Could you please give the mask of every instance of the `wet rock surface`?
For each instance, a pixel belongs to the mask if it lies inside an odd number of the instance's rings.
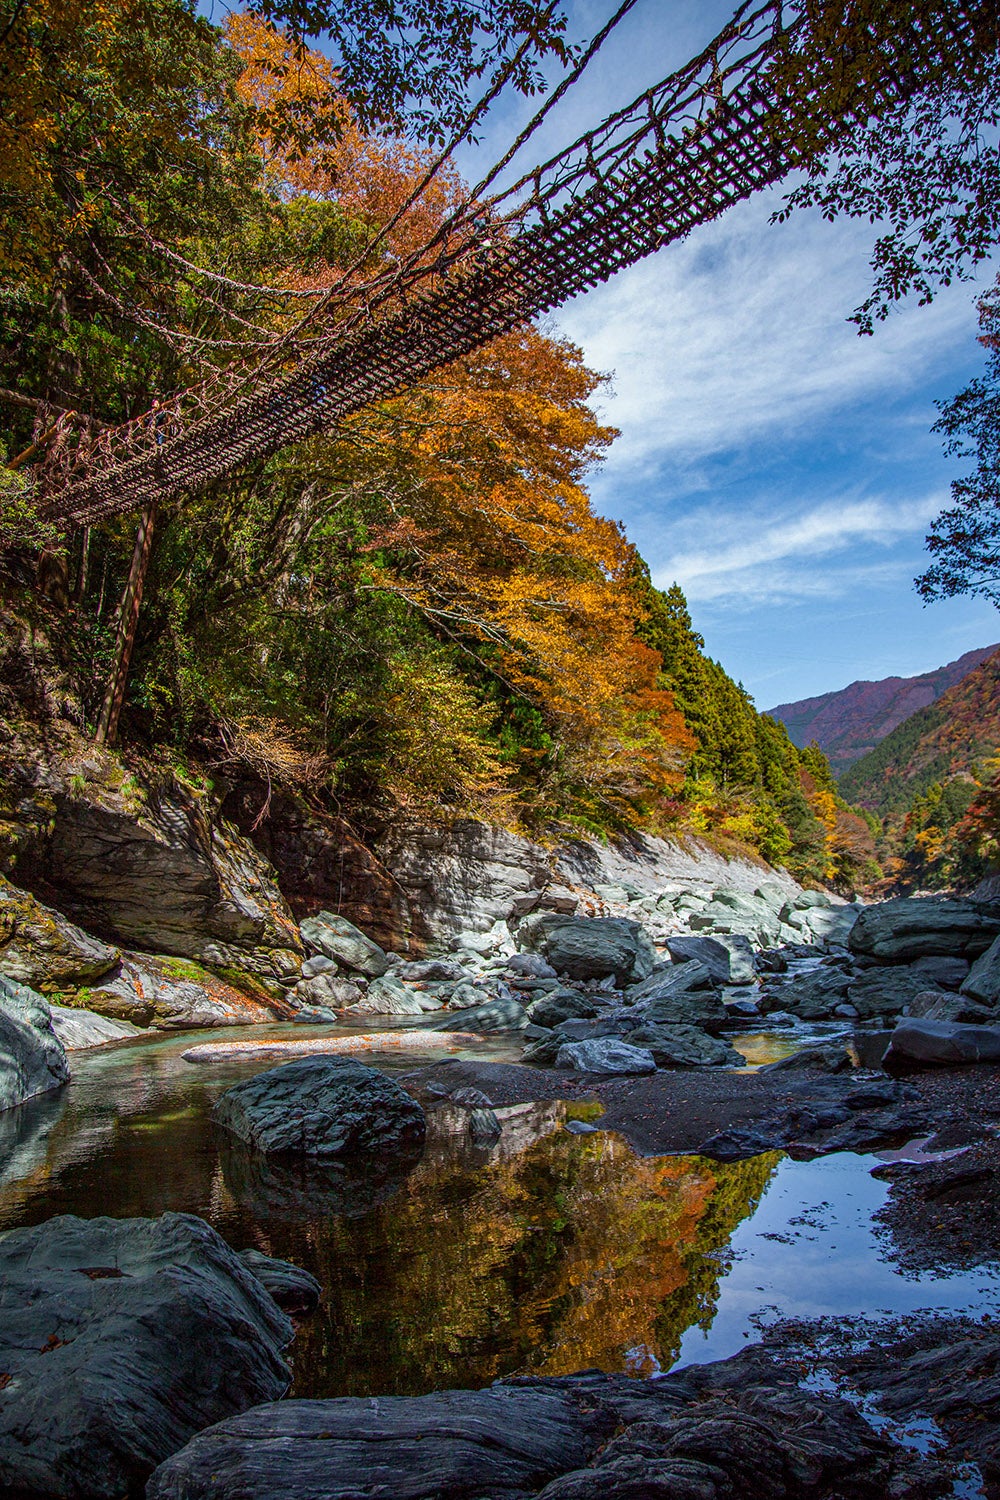
[[[423,1109],[392,1078],[350,1058],[308,1058],[266,1071],[226,1091],[215,1105],[214,1116],[217,1123],[254,1149],[265,1153],[305,1155],[324,1158],[390,1155],[421,1143],[426,1129]]]
[[[423,1397],[278,1403],[263,1407],[204,1432],[158,1470],[149,1485],[149,1500],[267,1500],[276,1495],[348,1500],[391,1494],[402,1500],[450,1500],[538,1495],[539,1500],[646,1500],[750,1500],[750,1496],[838,1500],[919,1500],[943,1493],[943,1469],[876,1433],[847,1402],[798,1390],[774,1365],[758,1357],[755,1365],[730,1362],[643,1382],[592,1371],[563,1377],[499,1383],[484,1391],[446,1391]]]
[[[70,1074],[64,1046],[55,1033],[48,1003],[28,987],[0,977],[0,1112],[13,1109],[35,1096],[59,1087],[68,1081]]]
[[[205,1222],[189,1215],[165,1214],[159,1220],[62,1218],[0,1235],[0,1370],[4,1375],[0,1404],[0,1492],[26,1500],[107,1500],[111,1496],[140,1493],[150,1471],[204,1426],[283,1393],[290,1375],[282,1354],[293,1328],[263,1284]]]

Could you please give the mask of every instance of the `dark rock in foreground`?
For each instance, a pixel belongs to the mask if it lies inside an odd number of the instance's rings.
[[[217,1122],[250,1146],[265,1153],[303,1154],[323,1158],[387,1155],[409,1150],[424,1139],[426,1124],[423,1109],[397,1082],[376,1070],[351,1058],[312,1057],[266,1071],[229,1089],[218,1101],[213,1112]]]
[[[1000,1063],[1000,1026],[972,1025],[953,1021],[913,1018],[901,1021],[892,1033],[885,1058],[887,1064],[897,1061],[947,1066],[975,1064],[979,1062]]]
[[[17,1107],[27,1100],[64,1084],[70,1076],[64,1048],[53,1028],[50,1008],[44,999],[25,986],[0,977],[0,1112]]]
[[[844,1400],[803,1391],[762,1357],[755,1368],[742,1357],[652,1382],[590,1371],[561,1378],[517,1381],[480,1391],[448,1391],[422,1397],[283,1402],[261,1407],[202,1433],[154,1474],[147,1500],[374,1500],[505,1500],[538,1495],[540,1500],[785,1500],[884,1500],[888,1496],[921,1500],[943,1493],[941,1468],[880,1436]]]
[[[63,1217],[0,1235],[0,1493],[24,1500],[107,1500],[111,1496],[138,1494],[149,1472],[207,1425],[282,1394],[291,1375],[280,1352],[292,1337],[292,1326],[263,1285],[209,1225],[191,1215],[167,1214],[156,1220]]]

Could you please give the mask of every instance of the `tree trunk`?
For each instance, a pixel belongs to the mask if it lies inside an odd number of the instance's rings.
[[[137,532],[130,569],[119,609],[112,674],[104,697],[96,734],[97,744],[112,746],[116,741],[120,714],[124,699],[145,580],[151,555],[157,503],[154,498],[144,509]]]
[[[84,526],[81,536],[79,562],[71,598],[71,602],[77,607],[82,603],[86,590],[88,579],[91,530],[90,526]]]

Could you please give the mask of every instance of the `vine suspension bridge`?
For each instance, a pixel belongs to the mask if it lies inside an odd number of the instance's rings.
[[[121,427],[101,429],[68,413],[59,416],[40,443],[33,477],[46,517],[70,525],[85,525],[205,487],[241,467],[413,386],[421,378],[716,218],[729,207],[822,155],[852,127],[888,114],[931,83],[997,46],[997,19],[991,0],[926,0],[922,4],[883,0],[867,29],[848,29],[845,4],[812,3],[790,10],[781,0],[744,5],[703,54],[499,193],[487,191],[547,111],[548,104],[491,175],[402,263],[372,244],[366,257],[334,286],[307,295],[306,308],[269,342]],[[635,1],[627,0],[586,56]],[[294,315],[304,293],[284,293]]]

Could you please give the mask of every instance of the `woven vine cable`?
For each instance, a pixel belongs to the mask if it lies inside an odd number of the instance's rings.
[[[784,29],[780,2],[742,9],[704,54],[491,201],[470,205],[458,248],[443,266],[424,266],[368,283],[363,304],[304,349],[290,351],[285,369],[263,370],[251,389],[245,366],[232,370],[233,387],[241,390],[215,407],[177,402],[122,430],[58,446],[42,478],[50,517],[83,523],[213,483],[248,462],[337,423],[356,410],[408,388],[423,376],[684,235],[833,145],[845,129],[898,108],[923,87],[996,43],[996,11],[988,0],[936,0],[915,17],[911,4],[885,0],[864,57],[809,55],[806,17]],[[799,87],[789,89],[789,69],[800,67]],[[823,18],[841,14],[839,6],[826,6]]]

